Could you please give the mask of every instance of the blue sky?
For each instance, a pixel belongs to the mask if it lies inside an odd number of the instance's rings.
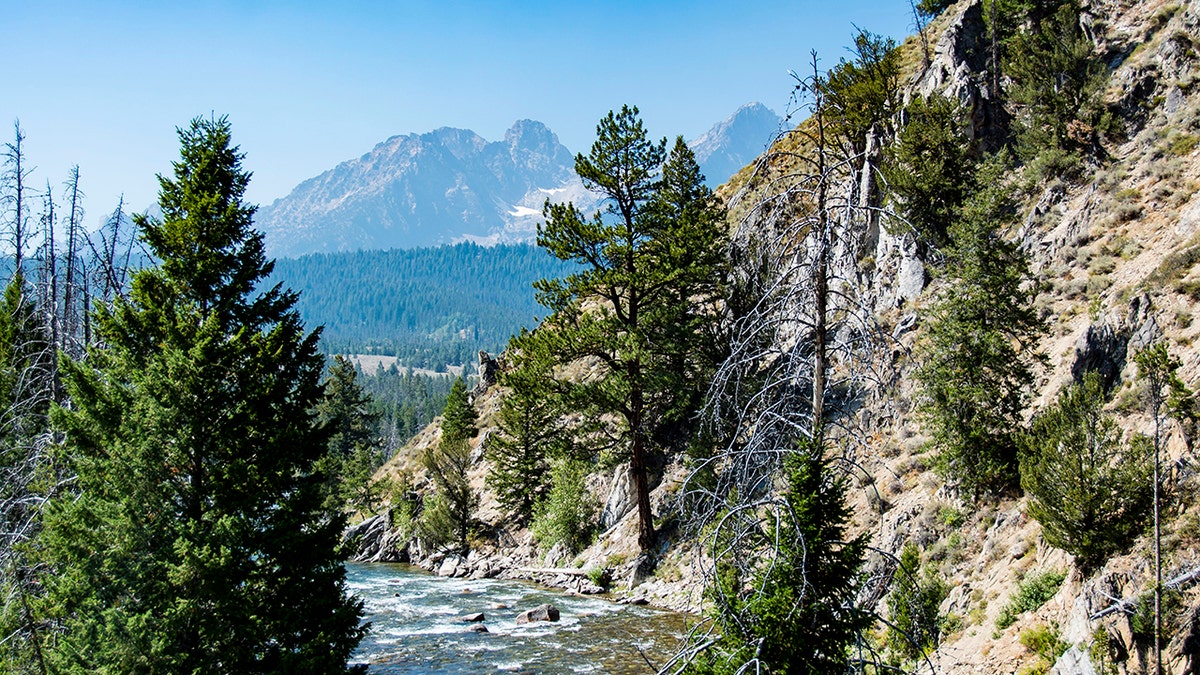
[[[782,1],[554,2],[410,1],[276,2],[245,0],[196,0],[188,2],[42,0],[5,3],[0,59],[7,67],[0,89],[0,141],[12,140],[12,120],[20,118],[36,183],[60,185],[72,164],[79,164],[91,224],[113,208],[119,193],[138,211],[155,201],[157,172],[167,172],[178,151],[175,129],[196,115],[227,114],[254,176],[248,198],[262,204],[284,195],[298,182],[366,151],[389,136],[452,126],[472,129],[496,141],[515,120],[529,117],[546,123],[574,153],[588,150],[598,118],[624,103],[637,104],[652,135],[695,137],[748,101],[760,101],[783,114],[792,88],[789,70],[804,70],[810,50],[817,49],[826,67],[844,56],[855,26],[900,39],[911,31],[910,9],[904,0]]]

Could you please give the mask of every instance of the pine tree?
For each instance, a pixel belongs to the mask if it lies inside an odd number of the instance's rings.
[[[924,244],[940,249],[948,244],[951,224],[957,220],[964,201],[973,187],[971,180],[974,166],[964,128],[964,114],[961,106],[939,94],[932,94],[928,98],[916,97],[906,108],[908,122],[897,134],[896,142],[889,147],[883,171],[889,189],[899,198],[898,213]]]
[[[0,673],[46,672],[43,644],[48,638],[45,624],[36,610],[44,588],[39,578],[44,571],[37,554],[37,542],[42,523],[42,506],[56,479],[49,443],[47,413],[53,394],[52,360],[53,355],[49,337],[28,294],[23,275],[17,270],[0,300]]]
[[[834,475],[830,461],[824,458],[820,441],[805,443],[785,458],[786,485],[773,530],[760,533],[758,542],[728,542],[748,551],[759,551],[760,558],[752,578],[744,578],[733,565],[719,567],[716,587],[710,591],[721,633],[720,640],[691,664],[687,672],[697,674],[727,674],[753,672],[794,675],[821,675],[848,671],[852,656],[851,648],[873,621],[871,615],[853,606],[867,546],[865,536],[849,537],[847,531],[851,513],[845,501],[845,484]]]
[[[386,485],[373,484],[371,479],[376,468],[382,463],[381,450],[382,440],[379,436],[377,426],[381,414],[373,409],[371,397],[365,393],[359,384],[357,367],[341,355],[335,356],[326,381],[323,398],[316,408],[318,423],[331,433],[327,454],[319,462],[319,468],[327,477],[326,509],[340,510],[348,506],[355,511],[370,512],[382,500]]]
[[[428,543],[438,546],[453,542],[459,555],[467,555],[469,548],[468,540],[473,522],[472,514],[478,503],[478,496],[470,484],[468,473],[473,462],[470,441],[476,434],[477,414],[468,397],[464,381],[459,377],[452,386],[442,418],[442,435],[439,444],[427,450],[422,460],[434,484],[436,492],[426,510],[424,537]]]
[[[909,659],[920,659],[937,646],[940,630],[941,617],[939,613],[939,607],[949,590],[945,582],[928,568],[922,571],[919,552],[915,544],[909,542],[902,550],[892,589],[887,600],[889,623],[887,642],[892,650]]]
[[[49,516],[46,542],[57,572],[45,581],[64,632],[52,656],[56,672],[347,673],[347,660],[364,632],[358,623],[362,604],[346,596],[343,563],[337,551],[345,517],[323,510],[323,477],[312,467],[327,450],[327,435],[317,426],[313,409],[320,400],[323,361],[317,351],[317,333],[306,333],[294,307],[296,295],[277,286],[260,289],[273,267],[264,254],[262,234],[252,229],[253,207],[241,201],[249,179],[226,118],[196,119],[179,131],[181,154],[171,176],[159,176],[161,217],[136,217],[145,241],[162,265],[136,273],[129,296],[96,313],[96,330],[105,348],[91,348],[87,363],[64,362],[65,383],[73,405],[55,410],[54,421],[66,436],[65,449],[78,475],[78,498],[59,500]]]
[[[1122,432],[1115,420],[1103,413],[1104,393],[1099,376],[1093,372],[1086,375],[1083,383],[1070,386],[1061,392],[1055,405],[1033,419],[1029,433],[1023,438],[1020,468],[1022,486],[1029,496],[1028,514],[1040,522],[1047,542],[1076,556],[1082,569],[1090,572],[1113,554],[1128,546],[1141,531],[1152,504],[1150,443],[1139,436],[1127,448],[1122,442]]]
[[[344,458],[360,447],[378,446],[377,427],[380,414],[372,408],[372,399],[358,383],[358,372],[354,364],[343,356],[337,355],[329,371],[323,399],[316,409],[318,422],[328,427],[331,432],[329,447],[332,454]]]
[[[510,342],[508,353],[517,363],[516,368],[500,373],[499,382],[508,389],[495,419],[496,429],[487,439],[486,454],[491,464],[487,478],[487,486],[494,491],[500,504],[522,523],[532,516],[535,504],[545,498],[549,490],[550,459],[565,457],[571,445],[560,399],[548,384],[552,378],[550,359],[534,333],[524,332]]]
[[[947,274],[951,280],[930,313],[926,340],[917,351],[921,365],[916,373],[922,396],[920,411],[934,439],[939,471],[950,481],[975,498],[1014,487],[1017,482],[1017,436],[1032,375],[1032,345],[1044,327],[1033,305],[1034,292],[1027,259],[1014,243],[1004,239],[1000,229],[1012,218],[1011,201],[1002,182],[1003,157],[985,163],[976,182],[981,187],[965,205],[960,219],[951,228],[952,249],[948,253]]]
[[[476,435],[477,414],[469,399],[464,380],[458,377],[452,384],[443,413],[442,428],[442,438],[450,441],[469,440]]]
[[[668,154],[665,141],[651,142],[635,109],[627,106],[602,118],[590,154],[576,157],[575,169],[586,186],[606,196],[606,209],[587,218],[571,204],[545,204],[546,222],[539,226],[538,243],[559,259],[578,262],[583,268],[563,279],[538,281],[539,301],[554,311],[542,327],[559,364],[586,358],[599,362],[599,377],[566,385],[568,404],[591,412],[594,418],[612,416],[619,421],[635,488],[641,549],[650,550],[655,536],[650,501],[650,459],[657,433],[673,421],[683,420],[703,389],[705,342],[712,339],[705,327],[717,320],[707,303],[716,298],[723,272],[724,227],[719,206],[703,182],[693,154],[680,138]]]

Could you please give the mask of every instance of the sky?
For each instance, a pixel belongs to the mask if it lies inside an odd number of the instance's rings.
[[[784,115],[792,92],[792,71],[804,72],[815,49],[826,68],[845,57],[856,27],[902,40],[913,24],[905,0],[778,0],[665,0],[488,2],[484,0],[293,2],[258,0],[191,0],[184,2],[117,0],[12,0],[0,14],[0,60],[7,68],[0,82],[0,143],[13,140],[13,122],[19,118],[34,184],[60,190],[71,166],[78,163],[90,227],[114,209],[119,194],[138,212],[156,201],[158,173],[169,173],[179,150],[176,129],[196,116],[227,115],[253,177],[246,198],[263,205],[287,194],[298,183],[366,152],[388,137],[449,126],[474,130],[488,140],[499,140],[516,119],[544,121],[572,152],[588,151],[600,116],[626,103],[637,105],[651,135],[696,137],[749,101],[759,101]]]

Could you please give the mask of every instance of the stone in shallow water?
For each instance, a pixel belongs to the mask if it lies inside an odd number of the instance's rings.
[[[544,604],[526,611],[518,615],[517,622],[519,624],[529,623],[539,621],[548,621],[555,622],[559,620],[560,616],[559,610],[551,604]]]
[[[460,620],[464,622],[481,622],[485,620],[485,615],[482,613],[473,613],[462,616]]]
[[[479,633],[488,633],[489,631],[485,625],[481,624],[475,624],[468,628],[468,632]]]

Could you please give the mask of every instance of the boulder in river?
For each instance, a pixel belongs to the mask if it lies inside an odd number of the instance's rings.
[[[468,628],[467,632],[482,633],[488,633],[489,631],[485,625],[481,624],[476,624]]]
[[[521,613],[517,618],[517,623],[521,624],[539,621],[544,621],[557,622],[560,617],[560,613],[558,609],[550,604],[544,604]]]
[[[485,620],[485,615],[482,613],[473,613],[462,616],[460,620],[464,622],[481,622]]]

